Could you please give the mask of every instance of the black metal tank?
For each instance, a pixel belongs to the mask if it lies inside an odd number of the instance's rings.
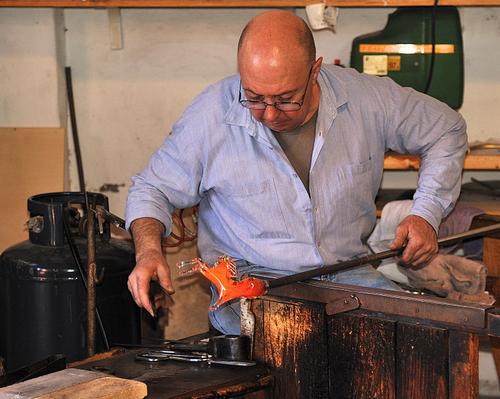
[[[36,195],[28,199],[29,220],[29,239],[5,250],[0,257],[0,357],[4,357],[7,370],[11,371],[30,364],[57,353],[65,354],[68,362],[86,357],[86,291],[65,235],[63,218],[67,217],[70,234],[77,247],[86,275],[87,257],[87,242],[82,208],[85,201],[83,193],[63,192]],[[107,336],[110,343],[140,343],[140,311],[134,303],[127,289],[127,278],[135,263],[133,248],[128,242],[111,238],[109,222],[96,227],[96,256],[97,272],[101,279],[96,288],[96,301]],[[108,211],[108,201],[106,196],[96,193],[89,193],[89,202]],[[104,339],[98,327],[96,334],[97,351],[104,350]]]

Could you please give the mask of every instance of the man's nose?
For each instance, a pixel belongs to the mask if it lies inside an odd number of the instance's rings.
[[[276,119],[281,111],[279,110],[275,107],[271,105],[270,105],[268,106],[267,106],[264,112],[263,119],[267,121],[272,121]]]

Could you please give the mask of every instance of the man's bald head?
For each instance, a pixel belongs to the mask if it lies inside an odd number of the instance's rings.
[[[249,111],[255,119],[274,131],[279,132],[286,132],[291,131],[309,120],[315,113],[319,105],[320,89],[317,80],[323,58],[315,60],[315,48],[312,34],[305,22],[294,14],[286,11],[270,11],[259,15],[252,19],[245,28],[240,39],[238,51],[238,64],[241,86],[245,100],[244,106],[258,103],[265,104],[264,108],[253,108]],[[279,103],[294,103],[299,105],[298,109],[286,111],[280,108]]]
[[[251,56],[258,56],[261,54],[267,57],[271,63],[273,61],[269,57],[281,58],[285,57],[292,61],[303,60],[305,63],[310,64],[315,61],[316,53],[315,45],[312,33],[305,21],[291,12],[278,10],[263,13],[253,18],[246,26],[242,32],[238,45],[238,58],[239,62]]]

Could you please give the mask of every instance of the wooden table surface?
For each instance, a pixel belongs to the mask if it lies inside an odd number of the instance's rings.
[[[175,398],[218,398],[233,395],[243,398],[246,393],[267,390],[272,386],[272,379],[267,368],[261,365],[248,367],[208,365],[204,363],[189,363],[170,360],[156,363],[151,363],[135,360],[136,355],[146,349],[139,350],[125,350],[117,351],[109,357],[100,355],[97,360],[89,359],[72,366],[83,369],[96,371],[107,372],[116,377],[131,379],[144,382],[148,388],[148,399],[166,398],[170,399]]]

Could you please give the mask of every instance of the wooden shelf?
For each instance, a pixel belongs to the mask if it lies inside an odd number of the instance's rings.
[[[420,166],[420,159],[418,156],[406,155],[402,155],[393,153],[389,153],[385,155],[384,166],[384,170],[418,170]],[[483,155],[467,154],[464,163],[464,170],[500,170],[500,155]]]
[[[54,7],[71,8],[75,7],[80,8],[212,8],[255,7],[263,8],[272,7],[303,7],[309,4],[317,3],[319,0],[0,0],[0,7]],[[411,6],[432,6],[435,0],[325,0],[326,5],[342,7],[388,7]],[[445,6],[453,5],[456,6],[500,6],[500,0],[441,0],[438,5]]]

